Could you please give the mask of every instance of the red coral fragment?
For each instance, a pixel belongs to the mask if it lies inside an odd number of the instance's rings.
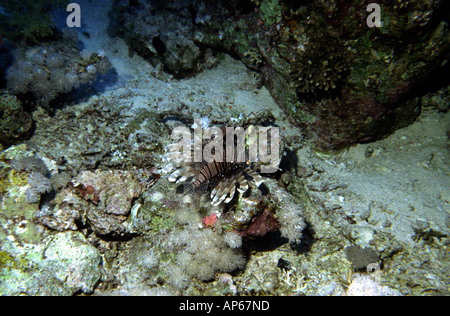
[[[202,219],[202,221],[205,225],[207,227],[214,226],[217,220],[217,215],[214,213],[210,214],[212,215],[206,216],[206,217]]]

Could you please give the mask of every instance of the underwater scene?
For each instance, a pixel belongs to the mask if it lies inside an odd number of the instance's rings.
[[[435,296],[450,295],[450,1],[440,0],[97,0],[0,0],[0,296],[67,296]]]

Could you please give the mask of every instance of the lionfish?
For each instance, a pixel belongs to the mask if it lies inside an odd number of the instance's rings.
[[[258,172],[254,170],[254,164],[249,162],[238,162],[236,155],[232,161],[226,161],[226,148],[224,145],[224,149],[213,156],[212,161],[199,163],[190,162],[190,153],[177,161],[170,160],[169,164],[165,166],[161,172],[169,174],[168,180],[171,182],[180,183],[189,180],[195,189],[205,185],[211,188],[211,204],[217,206],[223,202],[228,203],[234,199],[237,190],[240,194],[246,193],[253,183],[258,188],[264,180]],[[179,149],[172,144],[167,147],[169,152],[164,156],[167,160],[173,152]],[[185,135],[190,138],[190,133],[186,131],[189,135]]]

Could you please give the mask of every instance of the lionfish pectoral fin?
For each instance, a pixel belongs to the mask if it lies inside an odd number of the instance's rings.
[[[177,171],[174,172],[169,175],[168,180],[171,182],[176,182],[179,177],[180,177],[181,173],[178,169]]]
[[[185,175],[183,176],[176,181],[176,183],[180,183],[185,181],[190,177]]]
[[[235,196],[235,192],[237,191],[233,190],[229,192],[229,196],[224,200],[225,203],[229,203],[233,198]]]
[[[251,170],[247,173],[252,179],[252,180],[256,185],[258,187],[262,184],[263,180],[263,179],[260,174],[252,170]]]

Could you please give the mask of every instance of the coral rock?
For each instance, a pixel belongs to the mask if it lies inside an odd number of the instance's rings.
[[[83,84],[92,84],[97,78],[98,74],[104,74],[110,69],[111,65],[107,57],[97,53],[88,53],[80,52],[75,43],[63,43],[53,44],[45,44],[25,50],[20,50],[16,51],[15,61],[8,70],[7,75],[7,86],[14,94],[24,96],[31,93],[40,104],[46,106],[60,95],[71,91],[78,88]]]
[[[81,171],[76,178],[72,180],[71,187],[60,191],[53,201],[54,209],[37,217],[38,222],[51,228],[57,230],[77,230],[77,222],[88,223],[98,236],[104,236],[121,237],[129,235],[130,231],[125,223],[127,217],[131,210],[133,200],[139,196],[143,191],[145,187],[139,180],[133,171],[109,170],[109,171],[98,170],[94,171]]]
[[[8,93],[0,93],[0,143],[7,145],[13,144],[30,137],[34,128],[34,123],[30,114],[23,111],[21,102],[13,95]]]
[[[354,279],[348,288],[347,293],[348,296],[401,296],[401,294],[395,290],[392,289],[386,286],[382,286],[374,281],[368,276],[359,276]]]
[[[126,215],[130,212],[132,204],[132,200],[138,197],[143,191],[144,187],[137,177],[134,172],[130,171],[112,170],[105,171],[98,170],[94,171],[82,171],[75,179],[75,181],[85,186],[86,190],[86,194],[98,192],[99,198],[99,207],[106,213],[116,215]]]
[[[251,224],[246,231],[241,232],[241,235],[246,236],[260,237],[270,232],[273,232],[279,229],[280,225],[276,218],[266,209],[259,215],[253,219]]]

